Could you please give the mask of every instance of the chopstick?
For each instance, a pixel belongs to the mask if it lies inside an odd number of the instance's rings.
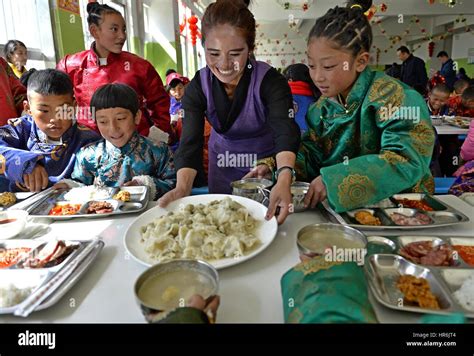
[[[14,311],[14,315],[24,317],[26,317],[49,296],[59,288],[63,283],[73,272],[76,268],[83,260],[96,246],[98,244],[99,238],[95,239],[80,252],[75,259],[61,269],[46,283],[39,288],[21,303]]]

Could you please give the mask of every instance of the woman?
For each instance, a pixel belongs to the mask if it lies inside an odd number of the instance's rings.
[[[105,84],[119,82],[128,85],[134,89],[139,96],[142,114],[142,119],[138,127],[139,134],[148,135],[149,127],[154,125],[166,132],[171,133],[169,114],[169,98],[165,90],[161,79],[151,63],[131,53],[121,50],[126,40],[126,32],[125,21],[122,15],[116,10],[107,5],[102,5],[94,2],[87,5],[89,29],[95,40],[92,44],[90,49],[73,55],[67,55],[56,67],[67,73],[73,81],[76,99],[80,109],[77,116],[78,122],[97,131],[97,127],[93,115],[89,110],[91,98],[96,89]]]
[[[160,199],[160,205],[165,206],[171,201],[190,194],[196,173],[202,164],[202,153],[204,122],[206,116],[213,129],[209,141],[209,192],[214,193],[231,193],[230,183],[243,177],[250,169],[255,161],[261,158],[276,155],[276,162],[279,169],[276,174],[277,182],[271,193],[267,219],[272,218],[278,205],[280,209],[278,220],[281,224],[288,214],[291,200],[290,186],[294,175],[294,165],[299,142],[299,130],[292,116],[292,102],[291,93],[285,78],[267,64],[255,61],[250,58],[255,46],[255,20],[248,8],[249,1],[220,0],[208,6],[202,20],[202,38],[204,43],[207,66],[199,71],[188,86],[183,100],[184,118],[180,145],[176,157],[176,166],[178,170],[177,187]]]
[[[4,52],[5,58],[8,62],[10,66],[17,78],[21,78],[22,75],[27,72],[26,65],[28,56],[27,55],[27,49],[26,45],[22,42],[18,40],[9,40],[4,47]]]

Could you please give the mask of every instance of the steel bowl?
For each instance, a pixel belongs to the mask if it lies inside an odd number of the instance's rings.
[[[176,305],[172,307],[166,307],[163,301],[163,296],[169,288],[173,288],[174,285],[169,285],[165,282],[155,282],[156,291],[156,295],[148,296],[143,295],[142,288],[146,283],[152,280],[157,276],[162,276],[173,273],[174,278],[179,278],[179,273],[192,271],[198,273],[199,280],[193,280],[193,284],[198,288],[206,289],[208,293],[200,295],[205,299],[218,293],[219,278],[218,273],[213,266],[206,262],[200,260],[182,259],[178,259],[167,262],[154,265],[142,273],[135,282],[134,289],[135,298],[145,318],[148,322],[152,322],[160,313],[167,312],[181,306],[185,306],[189,299],[193,295],[186,295],[186,291],[179,291],[171,297]],[[161,289],[165,289],[164,294],[157,291]],[[178,285],[179,282],[172,282]]]
[[[231,183],[232,191],[233,195],[245,197],[256,201],[268,206],[270,191],[268,190],[274,183],[270,180],[262,178],[245,178]]]
[[[362,232],[349,226],[329,223],[317,224],[308,225],[298,231],[297,238],[297,244],[300,254],[312,256],[321,255],[325,254],[326,247],[319,249],[314,249],[307,245],[310,241],[320,239],[326,237],[328,232],[333,232],[335,231],[341,233],[345,239],[361,243],[361,248],[366,248],[367,244],[367,238]],[[306,237],[307,233],[311,233],[311,237]],[[331,248],[334,245],[330,245]]]
[[[292,184],[290,189],[291,191],[292,196],[293,212],[297,213],[300,212],[304,211],[306,209],[304,205],[304,199],[309,189],[310,185],[310,183],[304,182],[299,182],[297,181]]]

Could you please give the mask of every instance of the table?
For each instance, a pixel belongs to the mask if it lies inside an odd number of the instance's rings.
[[[10,316],[0,316],[0,322],[94,323],[143,323],[144,320],[134,299],[133,286],[136,279],[146,268],[135,261],[126,253],[123,243],[123,238],[127,228],[138,215],[135,214],[112,219],[85,219],[54,222],[48,235],[71,239],[78,238],[82,239],[100,235],[105,243],[105,247],[92,266],[71,290],[55,305],[48,309],[34,313],[26,319]],[[221,303],[218,313],[218,323],[283,323],[283,314],[280,281],[281,276],[299,261],[296,243],[296,233],[305,225],[327,221],[319,211],[307,211],[289,216],[286,222],[281,226],[273,243],[258,256],[241,264],[219,271]],[[455,196],[439,196],[441,200],[463,212],[472,220],[468,223],[450,227],[410,231],[410,235],[470,236],[474,238],[474,208]],[[385,323],[415,323],[420,319],[418,314],[395,311],[381,306],[371,297],[379,321]],[[383,235],[397,235],[392,230]]]
[[[464,135],[468,133],[469,129],[467,128],[462,128],[446,124],[441,124],[443,125],[434,125],[435,128],[439,136],[440,135]]]

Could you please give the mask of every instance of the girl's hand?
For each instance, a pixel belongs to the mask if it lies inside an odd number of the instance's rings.
[[[252,169],[252,170],[246,175],[241,179],[252,178],[256,178],[261,179],[263,178],[270,179],[271,181],[272,175],[270,168],[265,164],[260,164]]]
[[[138,182],[132,179],[132,180],[123,184],[123,186],[138,186],[139,184]]]
[[[325,200],[327,197],[327,192],[321,176],[316,177],[311,183],[308,191],[305,197],[304,202],[304,206],[306,207],[310,206],[311,208],[315,208],[318,202]]]

